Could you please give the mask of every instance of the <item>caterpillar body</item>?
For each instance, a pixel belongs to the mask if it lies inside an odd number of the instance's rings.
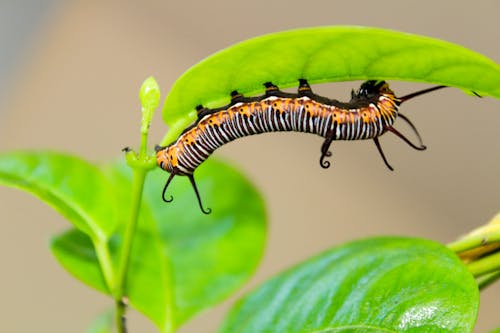
[[[405,116],[399,113],[399,106],[405,101],[416,96],[445,87],[438,86],[423,90],[403,97],[397,98],[386,82],[372,80],[364,82],[357,91],[352,91],[350,102],[342,102],[314,94],[305,78],[299,80],[298,94],[279,91],[278,87],[269,82],[264,84],[266,90],[264,95],[255,97],[244,97],[236,91],[231,92],[231,104],[215,109],[207,109],[201,105],[197,107],[198,119],[181,134],[176,141],[165,147],[157,147],[157,162],[160,168],[170,173],[162,194],[163,201],[171,202],[173,198],[166,198],[165,194],[169,184],[175,175],[188,176],[195,192],[202,212],[208,214],[212,210],[203,208],[193,175],[196,168],[208,158],[218,147],[241,137],[269,132],[288,131],[311,133],[326,138],[321,147],[320,165],[327,169],[331,163],[324,158],[331,156],[329,148],[333,140],[373,140],[384,162],[389,169],[394,170],[386,159],[379,142],[378,137],[389,131],[395,134],[412,147],[418,150],[424,150],[425,148],[415,127]],[[408,123],[420,141],[419,145],[414,144],[392,126],[398,116]]]

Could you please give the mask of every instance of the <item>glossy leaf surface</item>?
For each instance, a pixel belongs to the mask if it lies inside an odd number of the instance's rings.
[[[196,118],[195,106],[200,105],[212,108],[223,106],[229,102],[230,91],[236,90],[247,95],[262,94],[264,90],[263,83],[272,82],[282,88],[297,87],[299,78],[304,78],[314,83],[374,79],[416,81],[451,86],[483,95],[500,98],[500,67],[496,63],[482,55],[455,44],[432,38],[376,28],[345,26],[329,26],[280,32],[261,36],[238,43],[212,55],[187,70],[174,84],[166,99],[163,110],[163,118],[170,128],[162,144],[166,144],[176,139],[180,132]]]
[[[263,200],[251,184],[234,169],[220,162],[216,162],[212,160],[200,166],[196,173],[197,182],[205,206],[212,208],[212,213],[208,216],[201,213],[196,201],[195,195],[188,180],[184,176],[174,179],[171,187],[174,200],[171,204],[157,203],[167,175],[159,170],[153,173],[149,179],[144,195],[145,202],[149,207],[153,218],[157,223],[166,256],[171,257],[173,282],[175,286],[176,316],[179,322],[183,322],[201,309],[222,299],[245,281],[253,271],[261,257],[265,243],[266,227],[265,222],[266,218]]]
[[[108,199],[114,195],[107,179],[97,167],[77,157],[51,152],[17,152],[19,153],[4,154],[0,155],[0,185],[4,185],[19,188],[33,194],[51,206],[71,222],[74,226],[88,235],[92,238],[107,239],[116,226],[116,215],[118,211],[114,201]]]
[[[138,227],[134,240],[127,287],[130,303],[149,318],[162,330],[179,326],[201,310],[223,300],[245,282],[253,272],[262,255],[266,232],[264,203],[254,187],[238,172],[226,164],[211,160],[204,164],[196,174],[200,192],[206,204],[213,209],[213,214],[206,216],[200,211],[194,194],[187,179],[179,176],[171,186],[175,201],[167,205],[161,199],[161,192],[168,174],[158,169],[148,174],[146,182]],[[124,225],[130,213],[131,183],[131,171],[123,163],[105,167],[98,167],[73,156],[48,152],[7,153],[0,157],[0,184],[20,188],[34,194],[60,212],[77,227],[52,238],[51,250],[61,265],[77,278],[101,292],[111,294],[115,287],[114,282],[118,252],[122,239]]]
[[[350,243],[322,254],[272,279],[241,300],[231,311],[220,333],[237,332],[243,333],[276,332],[299,333],[314,332],[386,332],[459,333],[472,332],[477,314],[479,300],[477,286],[472,276],[454,254],[442,245],[427,240],[404,238],[374,238]]]
[[[140,219],[133,246],[128,289],[131,304],[155,322],[161,330],[170,325],[179,326],[201,310],[222,300],[248,279],[261,258],[266,234],[264,206],[261,198],[252,186],[234,169],[220,162],[209,161],[202,166],[197,174],[199,189],[207,204],[214,210],[208,217],[200,212],[193,192],[187,180],[179,177],[171,185],[174,202],[167,204],[161,201],[161,193],[167,174],[159,170],[152,171],[146,181]],[[52,249],[59,262],[76,277],[102,292],[102,280],[96,278],[95,272],[99,269],[97,262],[91,259],[96,255],[91,243],[76,229],[54,238]],[[130,194],[131,174],[125,165],[116,165],[106,171],[114,188],[114,199],[122,203],[125,210]],[[121,240],[121,229],[109,242],[111,257],[115,259]]]

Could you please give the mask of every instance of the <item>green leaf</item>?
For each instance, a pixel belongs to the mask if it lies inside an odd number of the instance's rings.
[[[170,204],[158,203],[167,174],[160,171],[152,174],[145,192],[145,201],[149,205],[154,218],[158,223],[161,236],[165,243],[166,255],[171,257],[172,261],[176,318],[180,324],[202,309],[214,304],[225,298],[249,278],[260,260],[265,243],[266,218],[263,200],[251,184],[232,168],[222,163],[209,160],[198,168],[196,176],[200,191],[206,206],[212,207],[212,213],[206,216],[199,210],[194,193],[188,180],[183,177],[177,177],[171,185],[174,201]]]
[[[479,293],[474,279],[454,253],[442,245],[428,240],[405,238],[374,238],[350,243],[322,254],[272,279],[244,298],[233,307],[220,332],[231,332],[248,333],[271,332],[303,333],[310,332],[386,332],[459,333],[472,332],[478,311]]]
[[[250,277],[261,258],[265,240],[265,217],[263,201],[251,184],[236,170],[223,163],[209,160],[197,172],[197,180],[201,194],[213,211],[209,216],[201,214],[194,194],[187,180],[182,177],[175,179],[171,187],[175,201],[167,205],[161,199],[161,193],[167,174],[158,169],[147,176],[138,229],[134,239],[128,285],[130,303],[154,322],[163,331],[169,326],[179,326],[198,312],[226,298]],[[54,254],[65,268],[78,278],[101,291],[103,285],[94,275],[98,269],[97,262],[90,260],[95,254],[92,244],[82,236],[75,237],[75,230],[57,237],[53,244],[71,244],[79,249],[75,252],[65,251],[63,246],[53,247]],[[122,207],[126,210],[131,184],[131,173],[125,165],[119,164],[108,170],[114,189],[114,200],[121,202]],[[121,238],[120,233],[111,239],[109,246],[112,257],[116,257]]]
[[[50,247],[53,254],[61,265],[71,273],[76,278],[87,283],[89,285],[104,293],[108,293],[108,289],[98,262],[97,256],[90,238],[85,234],[75,229],[71,229],[51,239]]]
[[[97,167],[77,157],[53,152],[17,152],[0,155],[0,185],[4,185],[19,188],[33,194],[62,214],[77,228],[94,239],[106,240],[116,227],[116,217],[118,209],[110,198],[114,195],[106,177]]]
[[[107,286],[106,290],[112,289],[113,273],[108,250],[106,244],[110,236],[123,217],[122,211],[119,207],[119,202],[112,200],[114,193],[107,177],[99,168],[77,157],[59,153],[43,151],[33,152],[0,153],[0,185],[15,187],[24,190],[33,194],[62,214],[79,230],[90,237],[95,246],[97,255]],[[69,257],[59,258],[65,261],[69,261]],[[99,285],[103,290],[100,280]],[[75,275],[80,273],[75,271]]]
[[[184,128],[196,119],[195,106],[219,107],[228,103],[230,99],[230,92],[236,90],[249,96],[264,92],[263,83],[272,82],[282,88],[298,86],[298,78],[305,78],[311,83],[374,79],[416,81],[451,86],[474,92],[484,96],[493,96],[500,99],[500,66],[486,57],[458,45],[432,38],[376,28],[341,26],[330,26],[287,31],[260,36],[231,46],[205,59],[188,70],[176,81],[166,99],[163,110],[163,118],[170,128],[161,145],[167,144],[174,140]]]
[[[161,199],[161,192],[167,175],[159,169],[150,173],[146,183],[138,228],[134,239],[128,284],[129,298],[132,305],[157,324],[160,329],[165,330],[170,326],[179,326],[198,312],[224,299],[247,280],[256,267],[262,255],[266,232],[264,205],[262,199],[250,183],[234,169],[220,162],[208,161],[197,172],[199,188],[207,203],[215,210],[208,217],[200,212],[193,192],[186,179],[178,176],[172,187],[175,203],[165,204]],[[68,231],[54,238],[51,243],[51,250],[61,265],[75,277],[100,291],[108,294],[112,293],[116,263],[124,225],[129,209],[131,190],[131,170],[122,163],[111,167],[99,168],[78,158],[62,154],[49,152],[25,152],[0,155],[0,184],[16,187],[31,192],[53,207],[71,221],[76,228]]]

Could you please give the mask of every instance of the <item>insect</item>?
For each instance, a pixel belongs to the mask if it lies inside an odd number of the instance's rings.
[[[236,91],[231,92],[231,101],[228,105],[214,109],[209,109],[200,105],[197,107],[198,117],[194,123],[183,131],[176,141],[165,147],[156,146],[157,165],[170,174],[163,190],[162,197],[165,202],[171,202],[174,197],[165,198],[166,191],[174,176],[179,175],[187,176],[192,185],[202,212],[208,214],[212,211],[203,207],[193,174],[197,167],[204,161],[219,147],[238,138],[256,134],[280,131],[291,131],[317,134],[325,139],[321,147],[320,166],[327,169],[331,163],[324,159],[332,155],[329,149],[333,140],[359,140],[372,139],[386,166],[391,170],[393,169],[386,159],[378,138],[386,132],[393,133],[417,151],[426,149],[416,128],[407,117],[399,113],[399,106],[404,102],[414,97],[445,87],[446,86],[436,86],[397,98],[385,81],[370,80],[363,83],[357,91],[352,90],[350,102],[342,102],[315,94],[305,79],[299,79],[298,93],[286,93],[270,82],[265,83],[265,92],[263,96],[246,97]],[[392,126],[398,116],[411,127],[419,141],[417,146]]]

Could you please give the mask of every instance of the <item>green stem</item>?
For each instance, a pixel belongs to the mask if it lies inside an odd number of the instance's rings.
[[[130,219],[124,231],[124,236],[119,259],[117,280],[115,282],[115,290],[114,294],[116,311],[115,318],[116,327],[119,333],[126,333],[125,316],[127,304],[126,293],[127,274],[129,267],[133,243],[133,239],[137,226],[140,210],[145,179],[148,172],[155,167],[154,160],[147,155],[147,138],[148,132],[146,127],[141,133],[141,140],[140,149],[138,155],[132,152],[127,152],[127,161],[133,170],[132,197]]]
[[[490,232],[486,235],[483,234],[465,237],[456,241],[447,245],[453,251],[457,253],[466,251],[475,248],[479,246],[483,246],[491,243],[500,242],[500,231],[496,231],[494,232]]]
[[[500,251],[497,246],[500,242],[500,232],[493,222],[474,230],[468,235],[452,243],[448,244],[448,248],[464,258],[465,263],[468,269],[476,279],[480,289],[482,289],[500,278]]]
[[[118,273],[116,283],[115,297],[116,311],[116,316],[115,316],[118,332],[122,333],[126,332],[124,316],[126,311],[126,301],[124,298],[126,294],[126,280],[130,259],[133,242],[133,238],[137,225],[142,197],[144,183],[147,172],[147,170],[140,168],[134,168],[133,178],[132,199],[132,209],[129,222],[126,227],[119,260]]]
[[[477,283],[480,290],[482,290],[484,289],[500,278],[500,270],[497,271],[493,272],[492,272],[477,278]]]
[[[148,158],[147,153],[147,145],[148,129],[144,130],[146,131],[141,131],[141,143],[138,157],[140,161],[143,161]]]
[[[132,197],[130,219],[125,228],[118,264],[118,273],[113,281],[114,288],[113,292],[116,310],[115,315],[116,328],[119,333],[126,333],[126,328],[125,315],[128,302],[127,295],[127,275],[129,268],[133,243],[133,238],[137,228],[145,180],[147,173],[156,167],[156,160],[154,154],[149,157],[147,152],[148,142],[148,133],[151,120],[155,109],[159,106],[160,92],[158,85],[153,77],[149,77],[142,84],[139,95],[142,107],[141,134],[139,153],[137,154],[127,148],[126,156],[127,164],[132,168],[133,172]]]
[[[476,277],[478,277],[500,270],[500,252],[499,252],[486,256],[478,260],[473,261],[466,266],[472,274]]]

